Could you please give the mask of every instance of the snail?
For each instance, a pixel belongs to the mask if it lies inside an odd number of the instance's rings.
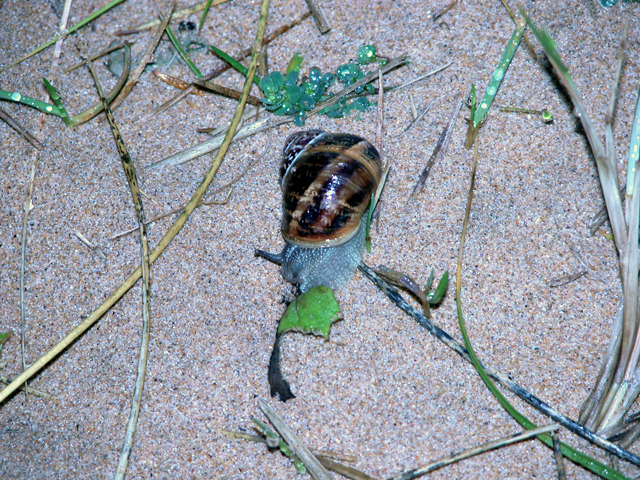
[[[280,171],[280,182],[283,195],[281,232],[285,241],[284,249],[278,254],[271,254],[257,249],[255,253],[281,265],[281,272],[285,280],[299,287],[302,294],[314,287],[322,285],[338,290],[351,280],[360,262],[365,247],[368,211],[372,196],[377,191],[382,172],[379,153],[371,143],[360,137],[345,133],[333,134],[318,130],[309,130],[292,134],[285,143]]]

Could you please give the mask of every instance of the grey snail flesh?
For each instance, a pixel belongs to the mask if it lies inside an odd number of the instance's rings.
[[[282,253],[267,257],[281,264],[281,272],[286,281],[299,286],[303,293],[316,286],[325,285],[337,291],[350,281],[361,260],[366,240],[366,220],[371,197],[376,191],[381,175],[381,164],[378,152],[369,142],[357,136],[346,134],[331,134],[318,130],[312,130],[292,134],[285,144],[280,172],[283,203],[282,233],[286,243]]]

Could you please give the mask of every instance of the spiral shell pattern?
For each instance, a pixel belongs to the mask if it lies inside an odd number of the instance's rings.
[[[281,186],[283,193],[282,233],[285,240],[295,245],[310,247],[329,247],[343,244],[355,236],[359,229],[361,220],[368,209],[372,195],[377,189],[381,176],[381,164],[379,153],[366,139],[350,134],[331,134],[316,130],[295,133],[286,141],[281,168]]]

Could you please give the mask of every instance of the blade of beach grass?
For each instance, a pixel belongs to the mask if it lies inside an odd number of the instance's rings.
[[[51,114],[63,118],[65,114],[59,110],[57,106],[23,95],[18,92],[10,92],[0,89],[0,100],[7,100],[33,107],[43,113]]]
[[[150,169],[154,168],[180,165],[213,151],[219,148],[221,138],[218,136],[207,140],[164,159],[147,166],[146,168]],[[287,123],[293,122],[293,116],[284,116],[282,117],[264,119],[244,127],[237,133],[235,140],[239,140],[245,138],[259,132]],[[354,83],[329,99],[319,104],[313,109],[307,112],[307,117],[315,114],[325,108],[333,105],[338,102],[341,98],[378,77],[378,70],[374,70],[357,82]],[[389,62],[380,68],[383,74],[384,74],[396,68],[408,60],[408,54],[402,54]]]
[[[252,78],[257,66],[261,44],[266,24],[269,0],[262,0],[261,11],[254,44],[254,48],[249,69],[249,75],[243,87],[243,95],[237,106],[231,125],[221,146],[216,156],[212,161],[201,183],[195,191],[191,199],[185,208],[156,246],[150,253],[149,260],[152,264],[163,253],[183,227],[203,197],[217,172],[225,156],[241,118],[252,83]],[[22,385],[51,361],[83,334],[119,301],[141,277],[141,269],[139,266],[129,277],[122,282],[120,286],[77,326],[4,389],[0,391],[0,404],[5,401]]]
[[[145,222],[144,209],[135,166],[129,154],[124,141],[120,133],[110,108],[105,98],[99,81],[91,61],[87,64],[106,115],[119,153],[134,205],[139,227],[142,282],[142,326],[141,341],[136,381],[131,402],[131,408],[124,442],[114,478],[118,480],[124,479],[135,435],[140,409],[148,357],[151,315],[150,302],[151,295],[150,278],[149,246]]]
[[[623,213],[617,178],[617,170],[611,134],[605,132],[605,136],[609,137],[606,149],[602,144],[593,126],[567,68],[563,63],[553,41],[547,32],[536,28],[532,21],[523,13],[530,27],[542,45],[559,77],[573,101],[586,134],[597,164],[601,186],[616,246],[618,250],[623,290],[623,313],[622,336],[616,368],[611,377],[600,375],[597,387],[597,395],[588,397],[588,403],[597,403],[595,419],[588,424],[594,429],[606,429],[614,425],[621,419],[632,392],[631,384],[636,371],[640,354],[640,342],[638,338],[637,302],[638,296],[638,227],[637,218],[633,218],[633,213],[638,211],[637,205],[626,202],[630,220],[628,228]],[[619,74],[617,72],[606,121],[611,121]],[[609,372],[609,358],[605,360],[600,373]],[[582,411],[593,413],[594,409],[588,404]],[[609,388],[602,389],[602,383],[611,384]],[[631,190],[638,189],[635,179]],[[635,202],[639,201],[640,197],[635,197]],[[612,340],[609,345],[617,343]]]
[[[460,328],[468,354],[476,370],[487,387],[503,407],[520,425],[529,430],[536,428],[536,425],[516,409],[506,398],[493,382],[476,356],[467,331],[463,314],[461,297],[462,283],[462,269],[464,246],[471,210],[478,158],[478,139],[476,137],[473,164],[471,169],[469,190],[459,246],[456,275],[456,308]],[[619,472],[609,468],[586,455],[574,449],[565,443],[561,443],[562,454],[580,466],[604,478],[626,478]],[[553,449],[553,439],[547,434],[541,434],[536,437],[547,446]]]
[[[621,205],[621,201],[617,186],[617,178],[611,170],[609,161],[606,155],[605,149],[597,134],[584,105],[582,98],[575,85],[567,68],[562,61],[553,41],[546,31],[537,28],[524,11],[523,14],[529,27],[543,47],[550,61],[571,98],[576,109],[576,114],[580,120],[587,136],[595,158],[608,212],[618,250],[621,254],[627,241],[626,225]]]
[[[197,67],[191,60],[174,34],[172,30],[168,24],[167,24],[165,28],[167,34],[174,47],[178,52],[187,65],[198,79],[202,79],[203,75]]]
[[[198,31],[201,32],[204,22],[211,5],[212,1],[213,0],[207,0],[205,5],[203,11],[198,27]]]
[[[523,21],[518,23],[508,43],[500,61],[493,73],[490,81],[486,89],[483,97],[476,109],[472,109],[465,145],[467,149],[471,148],[480,128],[484,124],[486,116],[496,95],[504,77],[519,45],[523,34],[526,23]]]
[[[60,39],[76,31],[100,16],[111,9],[124,1],[125,0],[114,0],[107,5],[101,8],[64,32],[55,36],[44,44],[38,47],[26,55],[4,67],[0,69],[0,73],[1,73],[44,50],[55,43]]]

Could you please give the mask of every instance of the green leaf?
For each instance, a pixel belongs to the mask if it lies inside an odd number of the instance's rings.
[[[287,68],[286,72],[287,74],[290,72],[294,71],[299,72],[304,59],[300,54],[301,53],[296,53],[291,59]]]
[[[307,94],[303,94],[298,102],[300,107],[303,111],[308,111],[314,108],[316,102],[312,96]]]
[[[278,335],[291,331],[314,334],[328,339],[331,324],[343,317],[333,291],[329,287],[323,286],[319,286],[313,288],[297,297],[289,306],[280,321],[278,329]]]
[[[299,127],[300,127],[304,126],[306,119],[306,114],[304,110],[299,112],[294,116],[294,124]]]
[[[362,65],[374,62],[378,59],[376,55],[377,50],[375,46],[371,45],[363,45],[358,49],[357,56],[357,62]]]
[[[284,76],[281,72],[277,71],[273,71],[269,76],[274,85],[278,88],[282,87],[284,84]]]
[[[0,358],[1,356],[2,348],[4,344],[5,343],[10,339],[13,334],[12,330],[2,334],[0,334]]]
[[[297,105],[301,99],[302,93],[302,88],[296,85],[285,85],[285,91],[288,98],[289,103],[293,105]]]
[[[266,77],[262,79],[261,78],[259,85],[259,86],[263,93],[267,96],[272,95],[276,92],[278,88],[275,85],[273,81],[270,77]]]
[[[322,73],[320,69],[316,67],[314,67],[310,70],[309,74],[309,78],[310,82],[315,83],[320,83],[323,77]]]
[[[290,86],[295,85],[297,84],[299,75],[297,71],[293,70],[294,71],[287,72],[285,79],[285,86]]]
[[[431,305],[435,305],[439,303],[445,295],[448,285],[449,273],[447,269],[442,277],[437,286],[435,291],[427,296],[427,300]],[[432,279],[432,277],[429,278]]]

